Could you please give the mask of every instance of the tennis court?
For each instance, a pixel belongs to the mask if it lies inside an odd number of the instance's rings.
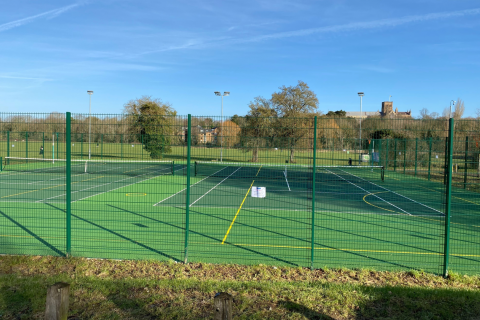
[[[239,263],[260,263],[295,266],[309,265],[311,258],[312,228],[312,206],[315,206],[314,241],[314,267],[333,266],[357,267],[367,265],[385,269],[419,268],[438,273],[443,260],[445,207],[443,185],[390,172],[384,173],[382,167],[316,167],[314,192],[311,166],[263,165],[196,162],[191,169],[189,217],[189,261],[199,261]],[[80,161],[72,163],[72,212],[71,233],[72,255],[91,257],[134,259],[170,259],[181,262],[185,257],[186,165],[169,161],[152,162]],[[65,255],[65,163],[57,160],[10,159],[1,174],[2,226],[10,232],[1,236],[4,242],[20,242],[27,253]],[[477,237],[480,221],[474,218],[479,205],[476,193],[454,192],[452,206],[463,219],[452,220],[452,230],[458,230],[450,245],[462,247]],[[480,263],[478,256],[451,254],[452,264]],[[267,191],[264,198],[252,197],[253,187],[263,187]]]

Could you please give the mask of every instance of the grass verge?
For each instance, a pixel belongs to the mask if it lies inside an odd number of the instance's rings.
[[[213,319],[213,298],[216,292],[230,292],[234,297],[234,319],[474,319],[480,315],[480,278],[476,276],[461,276],[453,273],[448,279],[420,272],[377,272],[370,270],[326,269],[312,270],[301,268],[262,266],[217,265],[200,263],[184,265],[171,262],[94,260],[78,258],[63,258],[31,256],[1,256],[0,261],[0,319],[43,319],[47,287],[59,281],[71,283],[70,319]]]

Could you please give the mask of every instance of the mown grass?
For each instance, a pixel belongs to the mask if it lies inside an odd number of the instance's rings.
[[[480,315],[480,278],[476,276],[460,276],[454,273],[447,279],[420,272],[377,272],[370,270],[327,269],[311,270],[303,268],[200,264],[179,264],[171,262],[94,260],[75,258],[4,256],[0,258],[0,309],[1,319],[43,319],[47,287],[59,281],[71,283],[70,319],[213,319],[213,300],[215,293],[223,291],[233,294],[235,319],[474,319]]]

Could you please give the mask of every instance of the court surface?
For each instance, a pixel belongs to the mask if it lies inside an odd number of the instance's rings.
[[[439,273],[444,259],[445,200],[443,184],[388,171],[383,182],[377,169],[344,170],[336,168],[323,168],[316,173],[315,192],[312,183],[301,174],[282,175],[282,171],[265,174],[269,168],[258,168],[258,175],[252,175],[249,167],[230,166],[220,167],[221,174],[195,175],[192,168],[188,222],[186,212],[186,164],[175,164],[173,170],[167,167],[151,171],[135,170],[130,166],[116,168],[114,172],[72,173],[71,255],[76,256],[123,259],[163,259],[197,261],[225,263],[310,266],[313,260],[313,267],[370,267],[384,270],[401,269],[419,269]],[[66,184],[64,172],[4,171],[0,174],[0,224],[3,253],[66,255],[66,237],[65,200]],[[478,194],[454,188],[452,195],[452,209],[450,251],[450,266],[453,271],[472,273],[480,261],[479,213],[480,205]],[[266,198],[255,198],[250,195],[253,187],[265,187]]]

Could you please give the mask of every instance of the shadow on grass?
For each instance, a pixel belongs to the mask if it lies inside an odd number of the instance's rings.
[[[417,287],[380,287],[334,283],[314,284],[283,282],[254,282],[210,281],[204,282],[192,279],[174,280],[116,279],[100,279],[96,277],[79,277],[72,281],[70,301],[69,319],[213,319],[214,309],[213,300],[215,292],[228,291],[234,296],[233,319],[396,319],[475,319],[480,313],[480,292],[474,290],[444,289]],[[0,310],[3,319],[26,319],[41,318],[44,312],[47,288],[55,282],[63,280],[60,276],[49,276],[41,275],[22,277],[12,274],[0,276]]]

